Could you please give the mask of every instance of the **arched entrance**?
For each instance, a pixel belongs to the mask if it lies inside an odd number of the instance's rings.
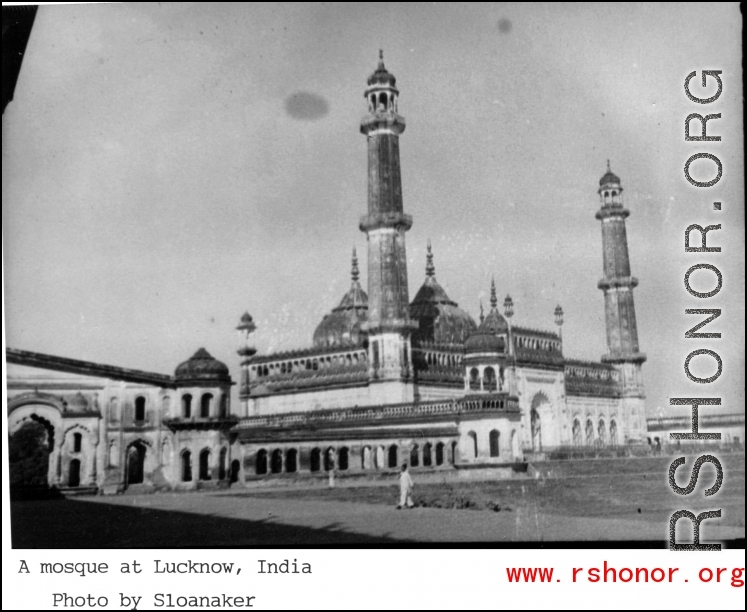
[[[20,428],[9,437],[10,487],[29,486],[43,486],[48,484],[49,456],[54,444],[54,428],[49,422],[33,414]]]
[[[582,446],[582,434],[580,421],[577,417],[573,422],[572,431],[572,440],[574,446]]]
[[[146,452],[146,447],[141,441],[137,441],[128,446],[126,457],[126,485],[142,484],[144,480],[144,467]]]
[[[203,449],[199,455],[199,480],[204,481],[211,480],[210,461],[211,453],[209,449]]]
[[[238,482],[240,473],[240,460],[236,459],[231,462],[230,483],[234,483]]]
[[[541,421],[540,416],[537,410],[533,408],[531,411],[530,422],[531,430],[532,450],[536,451],[540,451],[542,447],[541,432]]]
[[[81,463],[79,459],[72,459],[69,464],[68,481],[68,487],[79,487],[81,483]]]

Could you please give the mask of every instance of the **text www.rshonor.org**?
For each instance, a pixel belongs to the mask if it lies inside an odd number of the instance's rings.
[[[646,583],[650,582],[657,583],[688,582],[690,578],[682,574],[679,568],[673,567],[664,568],[658,567],[651,568],[639,567],[631,568],[625,567],[617,568],[604,561],[602,567],[573,567],[570,578],[572,582],[588,582],[595,583],[599,582]],[[744,587],[744,567],[733,568],[721,567],[704,567],[698,571],[697,576],[693,579],[705,583],[724,583],[736,588]],[[525,583],[544,582],[549,583],[562,581],[553,568],[545,567],[515,567],[506,569],[508,582]]]

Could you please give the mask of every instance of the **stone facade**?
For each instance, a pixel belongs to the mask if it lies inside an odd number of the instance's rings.
[[[368,145],[368,211],[359,223],[368,240],[367,293],[360,284],[357,256],[353,253],[351,289],[315,329],[311,347],[261,356],[249,341],[256,328],[248,312],[241,319],[239,406],[231,407],[228,368],[201,349],[169,376],[8,349],[9,419],[11,439],[27,426],[26,434],[39,437],[49,463],[44,476],[34,476],[53,486],[117,492],[127,488],[192,488],[268,479],[313,477],[331,471],[375,477],[407,463],[416,470],[438,471],[480,466],[499,471],[525,459],[550,457],[557,449],[617,447],[647,443],[644,395],[633,295],[637,280],[631,276],[620,181],[608,168],[599,188],[604,278],[598,283],[604,294],[608,352],[598,363],[565,358],[561,333],[562,308],[555,309],[558,332],[513,325],[514,303],[508,295],[500,308],[493,282],[488,314],[480,313],[479,323],[452,301],[436,279],[432,248],[428,245],[424,284],[409,301],[405,236],[413,221],[403,207],[399,144],[406,123],[398,113],[398,90],[382,59],[364,91],[368,112],[360,124]]]

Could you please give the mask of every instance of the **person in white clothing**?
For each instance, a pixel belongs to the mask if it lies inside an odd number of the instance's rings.
[[[397,509],[401,509],[403,507],[411,508],[415,506],[412,499],[412,491],[414,484],[409,472],[407,464],[403,464],[401,470],[399,477],[400,491],[400,500]]]

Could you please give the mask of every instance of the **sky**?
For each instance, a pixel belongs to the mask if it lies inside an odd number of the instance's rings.
[[[568,357],[597,360],[606,352],[603,297],[596,284],[603,274],[597,186],[609,159],[624,188],[631,267],[639,282],[635,298],[649,415],[667,411],[669,396],[721,396],[725,413],[744,409],[744,177],[741,68],[741,17],[738,4],[681,4],[229,3],[127,3],[39,8],[14,95],[3,116],[2,167],[4,305],[7,347],[167,373],[203,346],[238,376],[238,318],[248,309],[259,327],[253,338],[261,353],[310,346],[315,327],[349,289],[351,249],[357,247],[365,284],[366,241],[357,224],[366,209],[366,143],[357,126],[366,109],[363,92],[381,49],[400,90],[399,109],[408,125],[400,140],[404,206],[415,222],[406,239],[411,299],[424,281],[426,241],[432,241],[437,278],[452,299],[476,318],[494,277],[501,298],[509,292],[515,302],[515,324],[553,331],[555,305],[565,310],[564,352]],[[687,380],[682,366],[689,351],[702,348],[719,351],[725,366],[720,379],[706,387]],[[684,272],[697,262],[717,265],[725,278],[721,293],[707,301],[688,296],[683,283]],[[724,177],[711,189],[696,189],[683,178],[684,161],[699,151],[719,155]],[[723,95],[709,106],[689,102],[682,87],[687,73],[722,69]],[[709,243],[722,246],[722,253],[684,253],[684,229],[692,223],[723,225]],[[701,319],[684,313],[685,308],[723,308],[722,317],[709,327],[724,334],[720,340],[685,340],[684,333]],[[721,142],[684,142],[683,126],[688,113],[723,113],[708,128]],[[695,357],[691,370],[704,377],[716,371],[709,357]],[[691,166],[695,179],[710,174],[706,161]],[[709,285],[708,272],[692,276],[696,290]],[[714,93],[692,80],[693,94]],[[712,201],[723,201],[722,212],[712,211]]]

